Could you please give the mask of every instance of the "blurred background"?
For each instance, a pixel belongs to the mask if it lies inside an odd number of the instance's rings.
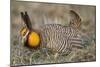
[[[81,5],[64,4],[45,3],[31,2],[23,2],[12,0],[11,3],[11,65],[26,65],[37,64],[52,63],[56,63],[69,62],[73,62],[90,61],[95,61],[96,59],[96,45],[95,47],[96,41],[95,43],[96,37],[96,8],[95,6],[83,5],[85,6]],[[42,26],[40,25],[49,24],[53,24],[51,23],[58,24],[59,24],[67,26],[69,25],[70,18],[69,13],[70,10],[73,10],[78,13],[82,20],[81,25],[82,23],[80,31],[85,34],[91,39],[88,46],[82,50],[77,50],[72,52],[70,55],[66,56],[61,56],[58,58],[54,60],[53,56],[50,52],[49,55],[51,57],[48,57],[39,50],[34,50],[26,48],[22,46],[19,34],[20,29],[22,28],[24,24],[21,18],[20,12],[22,12],[27,11],[29,15],[32,22],[32,25],[34,29],[40,29],[38,28]]]

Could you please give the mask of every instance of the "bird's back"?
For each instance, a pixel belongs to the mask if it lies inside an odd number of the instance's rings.
[[[77,31],[71,27],[65,26],[58,24],[47,24],[42,27],[41,28],[41,36],[42,40],[41,38],[42,44],[42,45],[46,47],[47,48],[49,48],[55,51],[63,53],[69,53],[72,49],[72,47],[76,45],[77,47],[77,45],[81,45],[81,38]]]

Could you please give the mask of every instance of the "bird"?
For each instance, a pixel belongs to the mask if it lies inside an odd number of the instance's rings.
[[[69,26],[64,26],[60,24],[45,24],[42,26],[41,27],[39,31],[38,31],[34,29],[32,29],[32,25],[28,14],[25,10],[25,14],[24,12],[21,12],[21,16],[26,26],[21,29],[20,33],[22,38],[22,42],[23,42],[25,46],[32,48],[43,47],[47,48],[53,51],[59,53],[68,54],[73,50],[71,49],[76,47],[79,48],[83,48],[81,35],[77,30],[76,28],[79,28],[77,27],[81,25],[79,24],[75,29],[76,24],[75,26],[75,23],[77,24],[77,22],[74,23],[73,25],[72,21]],[[80,18],[77,13],[71,10],[71,14],[72,12],[79,20]]]

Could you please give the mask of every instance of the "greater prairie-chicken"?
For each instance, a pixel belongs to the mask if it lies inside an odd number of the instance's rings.
[[[58,24],[44,24],[40,29],[38,33],[36,30],[32,29],[32,27],[30,19],[26,11],[25,14],[22,12],[21,11],[21,16],[24,21],[25,25],[26,23],[26,27],[24,27],[21,31],[21,35],[24,41],[24,43],[25,45],[30,47],[32,48],[41,46],[47,48],[52,49],[50,50],[55,51],[59,53],[66,53],[66,54],[70,52],[71,51],[73,47],[79,47],[79,48],[83,47],[82,43],[82,39],[80,34],[79,33],[76,29],[74,25],[76,22],[73,24],[71,20],[71,24],[69,26],[65,26]],[[72,13],[75,13],[76,16],[79,20],[79,17],[77,17],[78,15],[73,11],[71,10]],[[77,28],[79,26],[78,24]]]

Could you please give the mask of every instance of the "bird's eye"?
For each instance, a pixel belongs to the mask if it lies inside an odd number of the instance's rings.
[[[26,32],[23,32],[23,36],[25,36]]]
[[[22,28],[20,32],[21,36],[25,36],[28,30],[26,28]]]

